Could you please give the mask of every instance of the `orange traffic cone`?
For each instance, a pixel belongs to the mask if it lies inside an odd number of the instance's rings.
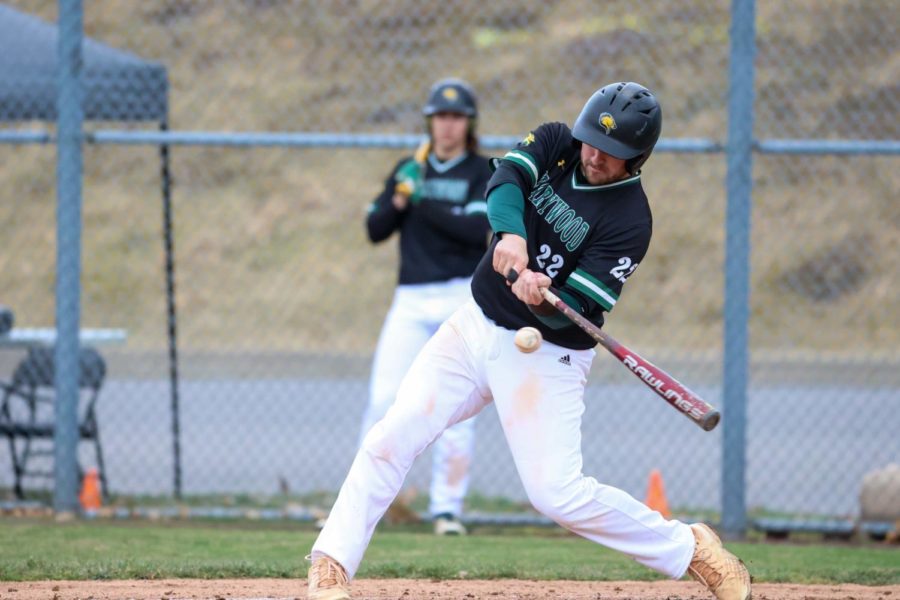
[[[658,512],[667,519],[671,518],[671,514],[665,493],[661,474],[658,469],[653,469],[650,474],[645,504],[652,509]]]
[[[97,511],[101,506],[102,502],[100,489],[99,476],[98,472],[96,468],[91,468],[84,475],[79,499],[82,509],[86,512]]]

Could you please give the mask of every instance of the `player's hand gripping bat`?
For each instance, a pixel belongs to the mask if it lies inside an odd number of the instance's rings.
[[[425,163],[431,150],[431,139],[421,142],[415,152],[412,161],[408,168],[415,170],[414,174],[403,174],[397,173],[400,177],[395,186],[395,192],[411,199],[421,194],[421,181],[424,175],[425,169]]]
[[[719,423],[721,416],[719,411],[695,394],[666,372],[618,342],[613,338],[561,300],[553,288],[539,288],[544,299],[607,350],[627,367],[640,379],[666,401],[704,430],[711,431]],[[518,278],[518,273],[511,269],[506,279],[513,284]]]

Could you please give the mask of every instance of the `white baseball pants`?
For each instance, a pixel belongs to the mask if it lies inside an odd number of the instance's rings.
[[[397,286],[391,307],[381,331],[374,358],[370,382],[369,403],[364,414],[358,446],[361,448],[366,435],[378,421],[382,419],[396,399],[400,384],[416,357],[426,343],[453,312],[471,298],[470,278],[460,278],[444,282]],[[469,467],[474,447],[474,420],[468,420],[447,429],[435,443],[432,452],[429,512],[433,515],[449,513],[459,516],[463,511],[463,504],[469,483]]]
[[[342,564],[351,578],[355,574],[377,523],[400,489],[405,476],[417,456],[448,427],[474,416],[493,400],[520,477],[534,508],[564,527],[588,539],[627,554],[639,562],[670,577],[680,578],[686,571],[694,551],[694,537],[688,525],[666,519],[626,493],[582,474],[581,427],[583,392],[594,350],[574,351],[546,342],[533,354],[518,353],[513,342],[515,332],[494,325],[471,300],[458,310],[432,337],[415,360],[385,418],[371,429],[355,459],[330,515],[312,550],[330,556]]]

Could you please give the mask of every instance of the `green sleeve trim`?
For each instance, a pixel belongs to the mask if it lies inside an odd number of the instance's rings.
[[[579,269],[577,269],[568,277],[567,284],[591,298],[600,305],[607,311],[611,311],[618,299],[618,295],[605,285],[598,279],[586,272]]]
[[[538,180],[538,169],[534,159],[528,153],[516,150],[507,152],[503,159],[508,160],[518,165],[527,171],[531,177],[532,185]]]
[[[504,183],[490,191],[487,200],[487,214],[492,229],[496,234],[509,233],[527,238],[524,223],[524,195],[519,187],[511,183]]]

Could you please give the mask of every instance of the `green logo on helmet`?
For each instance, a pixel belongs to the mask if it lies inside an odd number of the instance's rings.
[[[604,128],[607,135],[611,134],[611,131],[617,128],[615,120],[611,114],[606,112],[600,114],[599,118],[599,122],[600,126]]]

